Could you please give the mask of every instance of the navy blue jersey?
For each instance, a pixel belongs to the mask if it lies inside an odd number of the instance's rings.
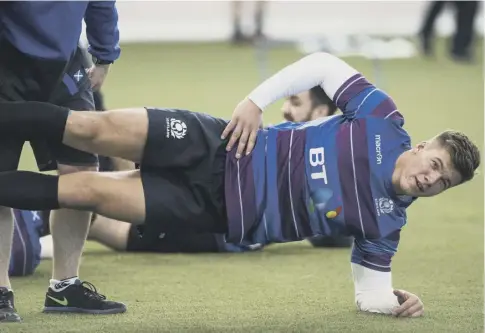
[[[2,4],[0,12],[0,39],[5,38],[21,52],[35,58],[68,61],[76,50],[81,35],[83,18],[85,22],[90,53],[100,59],[110,61],[116,60],[120,56],[118,21],[118,14],[114,1],[10,1]]]
[[[226,201],[229,226],[227,241],[233,243],[262,243],[298,241],[315,235],[353,235],[355,239],[351,261],[378,271],[389,271],[391,259],[397,249],[401,228],[407,223],[405,210],[411,203],[413,198],[397,196],[391,184],[391,179],[397,158],[411,147],[410,137],[403,128],[404,120],[391,98],[366,80],[360,73],[340,80],[341,84],[332,91],[326,91],[343,113],[305,123],[288,122],[259,131],[256,146],[251,154],[239,160],[235,159],[235,150],[229,154],[226,163]]]

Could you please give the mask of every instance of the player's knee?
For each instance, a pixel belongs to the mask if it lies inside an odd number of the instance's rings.
[[[106,141],[107,137],[113,135],[112,131],[119,131],[121,130],[116,122],[114,112],[110,111],[100,112],[93,114],[93,120],[90,126],[89,130],[86,130],[84,139],[89,141],[95,146]]]
[[[84,142],[89,142],[97,140],[101,134],[104,120],[102,114],[103,113],[87,112],[74,112],[70,115],[71,121],[68,121],[68,135]]]
[[[75,190],[75,194],[76,198],[73,203],[76,208],[80,208],[86,210],[93,211],[97,211],[98,207],[103,203],[105,190],[102,183],[102,177],[100,177],[98,173],[94,172],[88,172],[84,173],[81,173],[78,175],[76,184],[74,184]]]

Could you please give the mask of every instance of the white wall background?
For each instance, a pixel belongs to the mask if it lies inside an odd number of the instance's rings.
[[[267,6],[264,31],[271,37],[282,39],[293,39],[318,35],[369,34],[412,36],[417,33],[428,1],[313,1],[268,1]],[[231,3],[227,1],[118,1],[119,23],[122,42],[145,41],[214,41],[227,39],[232,34],[232,24]],[[454,31],[454,23],[451,9],[447,9],[437,22],[437,31],[439,35],[448,35]],[[251,9],[254,3],[244,1],[245,21],[251,27]],[[482,35],[483,27],[483,12],[481,8],[475,29]]]

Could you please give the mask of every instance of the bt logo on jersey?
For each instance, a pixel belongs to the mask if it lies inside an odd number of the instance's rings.
[[[311,148],[309,151],[309,160],[310,164],[313,168],[317,168],[318,169],[314,172],[312,169],[311,178],[314,179],[323,179],[325,184],[328,184],[327,179],[327,175],[326,171],[325,162],[324,148],[323,147],[319,147],[317,148]]]

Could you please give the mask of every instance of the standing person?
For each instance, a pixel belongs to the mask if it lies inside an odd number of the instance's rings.
[[[432,56],[434,53],[434,27],[437,19],[447,4],[453,5],[455,12],[455,22],[456,26],[454,35],[450,47],[450,54],[453,59],[457,61],[471,61],[473,57],[472,50],[474,35],[474,27],[477,10],[478,12],[479,1],[431,1],[427,9],[425,18],[420,31],[420,36],[423,53],[427,56]]]
[[[243,5],[249,3],[242,1],[232,1],[233,27],[233,33],[232,42],[235,44],[239,44],[247,42],[252,42],[258,39],[264,38],[263,27],[263,23],[266,9],[266,5],[267,5],[265,1],[255,1],[253,6],[255,6],[252,19],[254,23],[254,31],[252,36],[246,34],[243,30],[243,26],[242,22],[243,18]]]
[[[80,110],[94,110],[92,89],[97,90],[103,83],[110,66],[120,56],[117,10],[113,1],[69,1],[65,2],[51,1],[15,1],[3,3],[0,14],[0,101],[43,101]],[[88,230],[91,213],[71,210],[60,210],[53,214],[50,227],[54,241],[54,257],[52,277],[46,295],[44,311],[104,313],[124,312],[126,308],[123,304],[108,301],[87,283],[78,279],[80,259]],[[97,155],[79,151],[60,144],[41,140],[32,140],[31,143],[40,171],[57,169],[60,174],[97,170]],[[22,321],[14,306],[14,296],[8,275],[13,229],[12,211],[2,207],[0,211],[0,321]],[[25,139],[6,138],[0,142],[0,168],[1,172],[17,170]],[[94,58],[94,65],[88,69],[83,64],[83,56],[78,46],[84,18],[90,51]]]

